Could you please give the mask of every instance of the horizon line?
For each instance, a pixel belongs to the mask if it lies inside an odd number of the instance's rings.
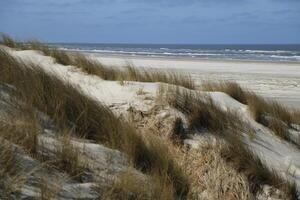
[[[123,42],[111,42],[113,43],[107,42],[43,42],[41,43],[54,44],[104,44],[123,45],[300,45],[300,43],[139,43],[133,42],[135,43]]]

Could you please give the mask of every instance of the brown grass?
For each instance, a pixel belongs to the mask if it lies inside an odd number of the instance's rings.
[[[242,89],[240,85],[234,82],[225,82],[227,81],[214,82],[206,81],[201,84],[201,89],[205,91],[216,91],[223,92],[227,94],[236,100],[244,104],[247,104],[247,92],[243,89]]]
[[[56,149],[56,155],[54,163],[52,165],[60,169],[61,170],[68,172],[74,179],[80,179],[81,176],[87,168],[89,166],[85,166],[83,160],[81,160],[81,155],[79,149],[74,146],[71,142],[71,138],[70,133],[67,132],[63,134],[63,135],[60,139]]]
[[[126,123],[115,117],[111,111],[96,101],[82,94],[81,91],[68,83],[50,74],[45,73],[41,68],[32,64],[25,63],[14,58],[1,49],[0,54],[0,82],[12,85],[17,89],[16,93],[23,101],[45,113],[52,118],[61,129],[65,128],[69,128],[78,135],[103,143],[110,147],[118,149],[127,154],[135,167],[151,174],[159,174],[159,177],[168,177],[175,191],[178,196],[187,194],[188,187],[182,171],[177,167],[173,160],[171,155],[158,140],[147,144],[143,138],[131,127]]]
[[[186,137],[185,138],[186,131],[184,127],[183,126],[183,122],[181,118],[177,117],[174,122],[173,125],[172,129],[171,133],[172,131],[171,140],[172,140],[176,142],[182,143],[182,142]]]
[[[15,147],[12,146],[6,141],[2,138],[0,138],[0,192],[0,198],[3,199],[9,199],[11,198],[13,194],[17,197],[18,197],[18,193],[25,182],[25,176],[17,159],[17,157]]]
[[[40,194],[39,199],[44,200],[50,200],[57,199],[59,188],[54,188],[53,184],[51,184],[49,178],[45,177],[42,177],[41,176],[39,185],[40,189]],[[53,183],[56,184],[58,183]]]
[[[252,114],[255,120],[259,122],[262,120],[263,115],[269,115],[280,120],[288,125],[289,125],[294,121],[293,118],[293,111],[282,105],[277,102],[271,100],[267,100],[253,93],[248,93],[247,98],[247,103]]]
[[[130,169],[120,174],[117,180],[106,190],[102,196],[103,199],[115,200],[120,199],[128,200],[132,199],[141,200],[148,200],[152,199],[163,200],[169,200],[173,199],[173,189],[166,179],[165,182],[162,182],[161,177],[150,177],[150,180],[146,180],[142,177]]]
[[[35,41],[31,41],[19,43],[14,41],[12,38],[7,35],[2,35],[2,38],[0,39],[0,43],[12,48],[21,49],[28,49],[42,51],[45,55],[53,57],[57,63],[64,65],[72,65],[77,67],[81,69],[85,72],[89,74],[96,75],[100,77],[105,80],[131,81],[148,82],[161,82],[178,85],[191,89],[196,88],[194,83],[189,75],[183,75],[175,73],[168,72],[160,70],[152,70],[154,69],[142,70],[138,69],[129,64],[123,68],[116,68],[105,66],[100,62],[87,57],[83,54],[70,54],[64,51],[58,49],[54,47],[49,47],[41,42]]]
[[[19,48],[20,44],[13,39],[8,35],[3,33],[0,33],[0,44],[3,45],[13,48]]]
[[[187,194],[189,186],[188,181],[185,175],[174,158],[173,152],[171,152],[167,144],[156,136],[151,136],[151,134],[147,134],[146,143],[148,150],[143,153],[143,157],[147,158],[147,163],[143,163],[154,174],[159,176],[156,178],[161,178],[162,182],[166,182],[164,181],[167,180],[172,184],[176,193],[178,197],[185,197]]]
[[[174,85],[178,85],[189,89],[195,89],[195,84],[192,79],[190,75],[183,75],[169,72],[160,70],[148,69],[138,69],[131,65],[128,65],[124,74],[122,77],[123,80],[135,81],[142,82],[159,82],[166,83]]]
[[[6,119],[0,122],[0,137],[20,146],[31,155],[35,155],[37,153],[38,145],[38,136],[41,132],[41,127],[38,121],[35,113],[30,109],[24,107],[27,105],[20,105],[19,103],[19,108],[14,108],[14,110],[7,114]],[[13,101],[13,99],[11,98],[8,100]],[[16,101],[13,102],[17,103]]]
[[[194,83],[189,75],[182,75],[174,73],[164,71],[160,70],[149,69],[145,70],[141,69],[138,69],[130,64],[124,67],[117,68],[109,67],[104,65],[100,62],[92,59],[82,54],[78,54],[72,55],[72,58],[68,64],[78,67],[88,74],[96,75],[100,77],[105,80],[131,81],[144,82],[160,82],[178,85],[191,89],[196,88]]]
[[[190,128],[202,129],[205,128],[222,137],[229,143],[229,148],[223,151],[222,156],[227,162],[231,163],[234,168],[245,175],[250,183],[252,193],[256,193],[259,189],[260,185],[267,184],[277,187],[287,193],[291,198],[295,196],[295,186],[290,184],[283,180],[274,172],[265,167],[259,159],[250,152],[240,138],[241,133],[246,133],[252,131],[246,123],[240,120],[238,116],[231,112],[223,112],[210,98],[201,96],[201,94],[195,92],[172,87],[168,90],[171,91],[167,93],[169,104],[180,110],[188,116]]]
[[[189,128],[192,129],[199,127],[208,129],[212,131],[222,131],[230,129],[240,130],[242,126],[240,126],[243,122],[235,114],[230,111],[225,112],[220,110],[220,109],[213,101],[210,97],[200,94],[196,92],[191,92],[191,91],[176,87],[169,87],[167,94],[167,100],[169,104],[186,114],[188,117],[189,124]]]
[[[244,89],[235,82],[220,82],[216,83],[206,82],[202,85],[202,89],[208,91],[218,91],[226,93],[233,98],[242,103],[248,105],[249,109],[254,120],[262,124],[267,127],[273,131],[273,133],[287,141],[291,142],[290,138],[290,134],[288,129],[293,123],[300,124],[300,112],[287,107],[275,101],[268,100],[250,91]],[[266,119],[271,118],[270,121]]]
[[[206,142],[204,138],[204,144],[201,145],[200,149],[192,150],[186,152],[185,161],[184,160],[185,165],[183,166],[192,181],[193,188],[189,194],[189,199],[202,199],[213,200],[217,199],[228,200],[247,200],[254,199],[253,195],[250,190],[250,186],[246,176],[241,173],[237,171],[222,158],[221,154],[226,145],[227,144],[219,140],[215,143],[208,139]],[[203,194],[202,198],[199,197],[199,194]]]
[[[265,166],[257,156],[254,156],[252,152],[245,146],[240,139],[236,137],[226,136],[226,139],[229,143],[229,147],[222,149],[222,158],[227,162],[233,166],[237,171],[243,173],[247,178],[250,184],[250,190],[254,193],[259,192],[261,186],[265,184],[273,186],[281,191],[286,194],[287,198],[292,200],[296,198],[297,193],[295,184],[293,184],[285,180],[279,175],[275,171],[271,170]]]

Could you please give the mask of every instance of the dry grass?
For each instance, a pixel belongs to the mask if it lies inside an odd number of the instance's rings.
[[[78,67],[88,74],[96,75],[100,77],[105,80],[117,80],[122,82],[125,81],[149,82],[160,82],[178,85],[191,89],[196,88],[194,83],[189,75],[183,75],[164,71],[160,70],[149,69],[145,70],[139,69],[129,64],[127,66],[118,68],[109,67],[104,65],[100,62],[92,59],[82,54],[76,54],[71,56],[72,58],[68,64]]]
[[[189,89],[195,89],[195,84],[190,76],[191,75],[183,75],[164,71],[160,70],[148,69],[141,70],[143,69],[138,69],[131,65],[128,65],[124,74],[122,78],[124,80],[134,81],[143,82],[159,82],[166,83],[174,85],[178,85]]]
[[[241,124],[243,124],[239,118],[233,112],[229,111],[226,112],[221,110],[213,101],[209,96],[202,95],[196,92],[197,91],[192,92],[178,87],[174,88],[175,87],[170,87],[167,91],[166,95],[168,103],[177,109],[181,111],[187,115],[190,129],[193,129],[198,127],[205,128],[212,131],[224,131],[230,129],[241,130]]]
[[[172,131],[171,140],[176,142],[180,144],[181,143],[182,145],[182,142],[186,137],[185,138],[186,132],[185,128],[184,130],[183,122],[181,118],[177,117],[173,124]]]
[[[164,71],[160,70],[152,70],[154,69],[142,70],[138,69],[129,64],[123,68],[116,68],[105,66],[100,62],[96,60],[89,58],[83,54],[69,54],[66,52],[58,49],[54,47],[49,47],[42,43],[37,41],[19,42],[15,42],[12,38],[7,35],[3,34],[1,40],[0,38],[0,43],[12,48],[21,49],[26,49],[37,50],[42,52],[46,55],[55,58],[56,62],[63,65],[72,65],[77,67],[81,69],[85,72],[89,74],[96,75],[100,77],[105,80],[117,80],[121,82],[126,81],[153,82],[161,82],[178,85],[191,89],[195,89],[195,84],[189,75],[183,75]]]
[[[300,123],[299,116],[300,116],[299,111],[290,109],[282,105],[275,101],[265,99],[262,97],[250,91],[243,88],[235,82],[218,82],[216,83],[206,82],[202,84],[202,89],[209,91],[218,91],[226,93],[233,98],[242,103],[248,105],[253,117],[256,121],[260,121],[263,115],[270,115],[280,120],[289,125],[292,123]]]
[[[223,151],[222,156],[227,162],[231,163],[235,169],[245,175],[250,183],[251,192],[255,194],[259,189],[261,184],[269,184],[282,190],[288,194],[291,198],[295,196],[295,186],[283,181],[275,172],[271,171],[264,166],[259,159],[252,154],[241,140],[241,133],[251,132],[251,130],[247,124],[239,119],[234,113],[222,111],[210,98],[201,96],[201,94],[195,92],[184,90],[178,88],[174,89],[171,88],[167,94],[169,104],[180,110],[188,116],[189,124],[190,128],[202,129],[205,128],[222,137],[229,143],[229,148]]]
[[[19,108],[14,108],[11,112],[7,114],[6,119],[0,122],[0,137],[11,142],[20,146],[31,155],[36,155],[38,147],[38,136],[41,132],[41,127],[33,110],[23,107],[27,105],[19,105]]]
[[[13,39],[8,35],[3,33],[1,33],[0,36],[1,40],[0,38],[0,44],[13,48],[19,48],[20,46],[20,44]]]
[[[300,120],[296,117],[298,112],[282,105],[277,102],[269,100],[264,99],[264,98],[254,94],[255,93],[248,93],[247,98],[248,98],[247,103],[251,114],[254,120],[262,124],[272,130],[272,132],[281,138],[287,141],[295,143],[290,139],[289,127],[290,129],[293,123],[300,124]]]
[[[174,158],[173,152],[171,152],[169,148],[169,144],[166,143],[156,136],[152,136],[149,134],[147,134],[146,143],[148,150],[143,153],[143,156],[147,159],[147,163],[143,163],[150,170],[152,174],[156,174],[164,183],[166,179],[172,184],[177,196],[182,198],[186,196],[188,192],[189,184],[187,179],[185,175],[180,167]]]
[[[76,53],[78,54],[73,55],[73,59],[71,63],[69,64],[78,67],[85,72],[89,74],[98,76],[105,80],[117,80],[121,79],[121,73],[120,69],[116,68],[109,67],[105,66],[100,62],[96,60],[91,59],[86,56],[82,54]]]
[[[82,159],[81,161],[81,155],[79,149],[74,146],[71,141],[71,137],[69,133],[67,131],[60,139],[59,143],[56,148],[56,155],[54,163],[51,164],[61,170],[68,172],[74,179],[80,179],[81,176],[87,168],[89,166],[84,166],[84,163]]]
[[[223,92],[227,94],[236,100],[244,104],[247,104],[247,92],[243,89],[242,89],[240,85],[234,82],[225,82],[227,81],[214,82],[206,81],[201,84],[201,89],[205,91],[216,91]]]
[[[59,188],[54,188],[53,184],[51,184],[47,177],[42,177],[41,176],[39,185],[40,187],[40,194],[39,199],[44,200],[50,200],[57,199]],[[56,182],[55,184],[57,184]]]
[[[270,100],[266,100],[266,99],[254,93],[244,89],[235,82],[220,82],[216,83],[206,82],[202,85],[202,89],[208,91],[218,91],[226,93],[233,98],[242,103],[248,105],[251,114],[254,120],[262,124],[270,129],[278,136],[290,142],[291,142],[290,138],[290,134],[288,129],[293,123],[300,124],[299,111],[288,108],[282,105],[275,101]]]
[[[36,108],[45,113],[52,118],[61,129],[66,128],[70,129],[77,135],[103,143],[112,148],[118,149],[127,154],[135,167],[153,175],[158,174],[158,177],[168,178],[175,192],[179,196],[183,196],[187,193],[188,187],[184,175],[174,162],[171,153],[166,151],[166,147],[157,140],[148,143],[131,127],[126,123],[115,117],[111,111],[96,101],[82,94],[81,91],[64,81],[50,74],[45,73],[41,68],[32,64],[25,63],[14,58],[1,49],[0,54],[0,82],[12,85],[17,88],[16,95],[29,105]],[[69,166],[70,162],[63,166]]]
[[[284,179],[274,171],[267,168],[256,155],[255,157],[252,152],[243,144],[241,140],[235,137],[230,137],[226,136],[225,138],[229,143],[228,147],[224,148],[221,155],[224,160],[230,164],[239,172],[243,173],[247,178],[250,184],[250,189],[253,193],[257,193],[261,189],[260,186],[265,184],[270,185],[282,191],[286,195],[286,199],[291,199],[291,200],[295,199],[297,193],[295,184],[292,184]]]
[[[1,34],[0,37],[0,44],[7,46],[11,48],[22,50],[26,50],[27,49],[40,51],[44,53],[46,55],[55,58],[56,62],[61,64],[63,65],[67,65],[71,63],[71,57],[65,52],[57,49],[53,47],[49,47],[46,45],[36,40],[28,41],[24,42],[16,41],[8,35],[4,34]]]
[[[0,198],[3,199],[10,199],[11,195],[15,195],[17,197],[20,190],[26,179],[24,174],[17,159],[17,157],[15,147],[12,146],[8,143],[2,137],[0,140],[1,145],[0,146]]]
[[[132,199],[141,200],[149,200],[153,199],[162,200],[169,200],[173,199],[173,189],[168,182],[168,180],[164,180],[167,182],[162,182],[160,177],[150,177],[150,180],[146,180],[142,177],[130,169],[120,174],[117,180],[106,190],[102,196],[103,199],[114,200],[121,199],[128,200]]]
[[[280,120],[288,125],[289,125],[294,121],[293,116],[293,110],[290,109],[282,105],[277,102],[271,100],[267,100],[253,93],[248,93],[247,96],[247,103],[252,114],[254,119],[259,122],[263,120],[262,117],[265,115],[269,115]]]
[[[250,190],[250,186],[246,176],[241,173],[237,172],[232,166],[228,165],[226,161],[222,158],[221,153],[226,144],[223,142],[212,143],[209,139],[203,144],[202,144],[200,149],[195,150],[191,150],[186,153],[185,159],[185,163],[184,167],[192,181],[192,186],[191,190],[189,194],[189,199],[199,199],[213,200],[217,199],[230,200],[247,200],[254,199],[253,195]]]

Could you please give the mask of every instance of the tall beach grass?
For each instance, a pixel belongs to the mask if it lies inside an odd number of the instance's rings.
[[[74,86],[50,73],[47,73],[34,64],[25,62],[12,56],[4,50],[0,50],[0,82],[11,85],[17,90],[15,95],[25,102],[50,116],[61,129],[67,128],[71,130],[79,136],[94,140],[98,142],[126,153],[133,166],[153,176],[162,178],[161,181],[168,180],[168,184],[174,189],[174,195],[183,197],[187,194],[188,188],[188,183],[184,174],[174,160],[171,153],[167,150],[168,148],[159,140],[154,138],[146,140],[127,123],[118,118],[106,107],[97,101],[85,95],[78,89]]]

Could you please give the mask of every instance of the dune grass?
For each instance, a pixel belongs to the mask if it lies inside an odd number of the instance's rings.
[[[19,161],[17,160],[17,156],[16,152],[15,147],[11,146],[7,141],[2,138],[0,138],[0,190],[0,198],[3,199],[10,199],[11,195],[14,194],[16,198],[17,196],[18,198],[18,193],[23,185],[26,178],[24,177],[26,177],[24,173],[21,168]]]
[[[84,165],[80,159],[81,159],[81,155],[79,149],[74,146],[71,142],[71,138],[70,133],[69,134],[67,130],[59,140],[59,145],[57,145],[56,149],[56,156],[54,162],[52,165],[59,169],[60,169],[67,172],[75,179],[80,179],[81,176],[88,167]]]
[[[22,45],[21,44],[17,42],[8,35],[3,33],[0,33],[0,44],[7,46],[11,48],[18,48]]]
[[[154,176],[150,177],[151,179],[149,182],[141,177],[135,173],[130,168],[128,170],[120,174],[118,178],[110,187],[106,189],[102,195],[102,199],[122,199],[127,200],[136,199],[147,200],[154,199],[169,200],[174,199],[174,196],[172,195],[174,192],[172,187],[170,187],[169,180],[165,179],[163,182],[161,177]]]
[[[44,200],[51,200],[56,199],[58,198],[58,194],[59,188],[56,188],[52,185],[51,184],[47,177],[41,177],[40,180],[40,190],[39,199]]]
[[[250,185],[245,175],[239,172],[234,168],[228,162],[222,158],[222,153],[227,146],[226,143],[221,140],[213,141],[209,139],[207,140],[203,139],[198,149],[192,149],[188,151],[185,157],[185,163],[184,167],[191,178],[194,188],[189,195],[189,199],[199,199],[199,193],[203,193],[205,191],[204,199],[211,200],[221,199],[224,200],[255,200],[255,195],[250,190]]]
[[[20,146],[28,153],[32,155],[36,155],[38,147],[38,136],[41,132],[41,127],[39,123],[37,118],[36,113],[33,112],[32,108],[27,107],[27,105],[19,102],[16,98],[12,96],[8,99],[1,99],[2,102],[9,101],[6,105],[10,107],[5,114],[6,118],[0,121],[0,137],[11,142]]]
[[[236,100],[244,104],[247,104],[247,92],[238,84],[234,82],[219,81],[219,82],[204,81],[201,85],[201,90],[208,91],[216,91],[223,92],[227,94]]]
[[[157,139],[150,140],[146,140],[127,123],[117,118],[109,109],[102,105],[97,101],[81,93],[81,91],[65,81],[51,74],[46,73],[39,67],[31,63],[26,63],[11,56],[2,49],[0,52],[0,82],[8,84],[17,88],[16,95],[25,102],[50,116],[61,129],[68,128],[79,136],[94,140],[126,153],[135,167],[154,176],[161,177],[162,180],[168,177],[176,195],[184,197],[188,189],[188,184],[183,173],[173,160],[172,155],[167,149],[167,147]]]
[[[145,70],[138,69],[135,67],[129,64],[127,66],[116,68],[118,67],[111,67],[103,65],[102,63],[96,60],[90,58],[83,54],[78,53],[74,54],[70,54],[64,51],[58,49],[54,47],[50,47],[38,41],[17,42],[13,39],[7,35],[3,34],[0,40],[0,44],[2,44],[12,48],[26,50],[24,49],[37,50],[43,52],[46,56],[50,56],[54,58],[57,63],[64,65],[72,65],[77,67],[89,74],[98,76],[105,80],[129,81],[150,82],[160,82],[178,85],[191,89],[195,89],[195,84],[189,75],[184,75],[177,73],[151,69]]]
[[[117,67],[111,67],[103,65],[102,63],[96,60],[89,58],[82,54],[76,54],[72,55],[73,58],[69,64],[78,67],[88,74],[96,75],[105,80],[115,80],[123,82],[124,81],[148,82],[158,82],[167,83],[171,84],[178,85],[191,89],[195,89],[195,84],[190,76],[191,75],[184,75],[173,72],[169,72],[161,70],[147,69],[139,69],[130,64],[126,66],[115,68]],[[66,54],[63,51],[62,54]]]
[[[259,158],[252,153],[238,137],[232,137],[230,134],[225,136],[226,141],[230,144],[225,148],[222,149],[221,155],[224,160],[235,168],[239,172],[246,176],[250,184],[250,190],[255,194],[260,191],[261,187],[259,187],[266,184],[272,186],[280,190],[286,195],[287,199],[294,200],[297,196],[297,192],[296,185],[287,181],[281,177],[278,173],[273,170],[271,170],[265,166]]]
[[[268,100],[250,91],[242,88],[241,86],[234,82],[226,82],[216,82],[215,83],[209,82],[204,82],[202,85],[202,90],[209,91],[218,91],[226,93],[233,98],[242,103],[248,105],[249,110],[254,120],[262,124],[270,129],[278,136],[290,142],[291,142],[290,135],[288,128],[292,126],[292,124],[300,124],[300,112],[296,110],[287,107],[275,101]]]
[[[237,171],[245,174],[251,186],[251,190],[254,194],[259,190],[261,185],[266,184],[276,187],[285,192],[289,195],[291,200],[295,197],[296,193],[295,185],[288,183],[282,179],[273,171],[271,171],[263,165],[261,161],[255,156],[250,151],[241,140],[241,134],[251,132],[250,128],[246,122],[240,120],[238,116],[234,113],[229,111],[225,112],[220,109],[210,98],[202,95],[194,91],[185,90],[181,88],[168,87],[166,95],[168,103],[172,106],[178,109],[187,115],[190,129],[202,129],[204,128],[224,138],[228,143],[229,147],[223,151],[222,156],[227,162],[232,164]]]
[[[213,101],[209,96],[201,95],[196,91],[192,92],[189,90],[185,90],[181,88],[177,87],[169,87],[166,94],[167,100],[169,104],[181,111],[187,115],[189,124],[189,128],[192,129],[199,127],[205,128],[212,131],[222,131],[230,129],[241,130],[241,125],[243,122],[234,113],[230,111],[226,112],[220,110],[220,109]]]

